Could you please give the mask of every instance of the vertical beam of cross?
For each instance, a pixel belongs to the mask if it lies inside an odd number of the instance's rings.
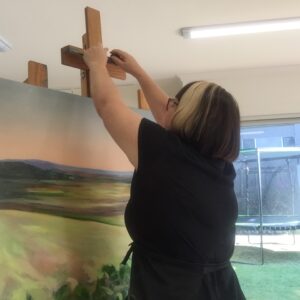
[[[86,6],[85,10],[85,14],[86,32],[87,33],[82,36],[83,48],[83,49],[87,49],[91,47],[96,46],[99,42],[102,43],[101,21],[100,16],[100,12],[96,10]],[[90,79],[89,70],[81,70],[81,86],[82,96],[86,96],[89,97],[91,96],[90,83]]]
[[[90,87],[90,79],[89,70],[80,70],[81,84],[81,95],[84,96],[89,97],[91,96]],[[87,34],[84,34],[82,37],[83,50],[88,48],[87,43]]]
[[[83,49],[72,46],[66,46],[61,49],[61,60],[62,64],[80,69],[81,79],[81,85],[82,95],[90,97],[90,82],[88,68],[85,64],[83,60]],[[90,7],[86,7],[85,12],[86,34],[84,34],[82,38],[83,42],[83,48],[86,49],[95,46],[100,42],[102,42],[101,23],[100,12]],[[126,79],[126,74],[121,68],[117,66],[112,63],[108,63],[107,66],[108,71],[111,77],[123,80]]]
[[[87,48],[89,48],[97,45],[99,42],[102,43],[101,21],[100,16],[100,12],[96,10],[86,6],[85,10],[86,30],[86,35],[87,39],[86,42]]]

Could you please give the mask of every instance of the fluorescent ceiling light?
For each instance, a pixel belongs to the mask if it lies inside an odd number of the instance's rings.
[[[291,30],[300,29],[300,17],[296,17],[298,18],[278,19],[268,20],[251,22],[233,23],[232,24],[216,25],[196,27],[187,27],[180,30],[183,37],[192,39],[199,38],[204,38],[226,36],[237,35],[258,33],[267,32],[284,31]]]
[[[12,45],[2,37],[0,35],[0,52],[4,52],[9,50],[12,49]]]

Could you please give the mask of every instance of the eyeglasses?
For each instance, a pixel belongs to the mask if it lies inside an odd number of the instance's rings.
[[[176,108],[177,107],[179,103],[178,99],[174,98],[169,98],[167,102],[166,108],[167,112],[170,107],[172,108]]]

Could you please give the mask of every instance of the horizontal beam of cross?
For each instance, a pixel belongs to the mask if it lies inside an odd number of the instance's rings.
[[[88,70],[88,68],[83,59],[83,49],[69,45],[64,47],[61,50],[61,60],[62,64],[79,69],[84,70]],[[126,80],[126,73],[120,68],[112,63],[108,63],[107,66],[108,71],[111,77],[124,80],[125,78]]]

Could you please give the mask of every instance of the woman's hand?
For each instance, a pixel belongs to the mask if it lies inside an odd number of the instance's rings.
[[[93,69],[106,68],[107,60],[108,59],[107,54],[108,49],[103,47],[101,43],[98,44],[98,45],[85,50],[84,49],[84,53],[83,58],[85,62],[89,69]]]
[[[137,76],[143,71],[141,67],[138,63],[134,58],[134,57],[127,53],[123,51],[118,49],[115,49],[111,51],[111,55],[110,57],[112,61],[126,72],[134,76],[135,77]]]

